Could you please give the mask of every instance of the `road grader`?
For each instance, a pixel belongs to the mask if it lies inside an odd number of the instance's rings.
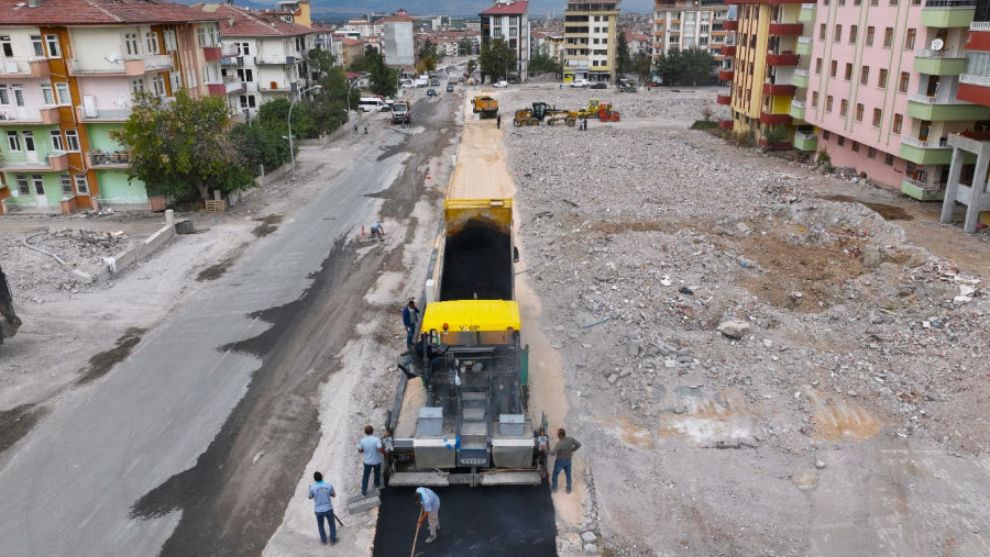
[[[538,125],[545,120],[548,125],[554,125],[562,123],[568,126],[574,126],[576,123],[576,119],[570,111],[553,107],[544,102],[534,102],[531,108],[522,109],[515,111],[513,122],[515,126],[534,126]]]

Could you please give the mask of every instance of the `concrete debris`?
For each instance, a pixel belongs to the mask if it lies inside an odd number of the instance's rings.
[[[816,460],[815,463],[815,468],[819,470],[825,469],[826,468],[826,464],[825,462],[820,460]]]
[[[748,323],[741,321],[727,321],[718,325],[717,330],[727,337],[734,339],[739,339],[743,337],[750,327]]]
[[[586,544],[594,543],[598,539],[595,533],[591,531],[582,532],[580,536],[582,541]]]
[[[76,292],[96,286],[95,279],[105,267],[104,259],[124,251],[139,240],[121,231],[101,232],[70,228],[50,229],[41,228],[25,234],[0,234],[0,258],[3,262],[5,272],[16,296],[20,293],[35,293]],[[25,246],[22,241],[28,237],[30,245],[57,256],[65,264],[61,264],[51,257]]]

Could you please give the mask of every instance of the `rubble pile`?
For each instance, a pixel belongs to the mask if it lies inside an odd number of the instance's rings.
[[[94,285],[96,277],[107,266],[103,258],[116,255],[130,247],[134,241],[132,237],[122,232],[96,232],[72,228],[42,229],[24,234],[11,234],[0,237],[0,258],[3,262],[3,269],[15,293],[37,293],[76,292]]]
[[[950,263],[906,242],[903,230],[865,206],[816,198],[815,181],[830,180],[807,169],[725,144],[706,133],[687,130],[618,130],[604,126],[550,140],[536,128],[513,129],[505,136],[516,186],[528,277],[542,299],[545,333],[561,352],[569,391],[580,393],[578,415],[615,425],[624,447],[651,447],[654,439],[674,438],[706,448],[773,447],[784,459],[799,456],[813,464],[819,442],[884,435],[896,438],[922,437],[960,453],[984,453],[990,446],[990,432],[978,427],[990,327],[990,302],[977,279],[959,274]]]
[[[589,99],[597,99],[603,102],[611,103],[620,114],[623,120],[651,120],[661,122],[670,120],[689,123],[703,118],[703,108],[707,107],[713,111],[713,120],[729,118],[727,106],[715,104],[716,94],[725,90],[713,87],[693,89],[678,89],[658,88],[650,90],[641,87],[636,93],[619,93],[614,86],[604,90],[577,89],[565,86],[559,89],[529,86],[505,91],[508,97],[504,102],[503,113],[510,114],[517,109],[530,106],[532,102],[541,101],[562,109],[577,109],[587,106]]]

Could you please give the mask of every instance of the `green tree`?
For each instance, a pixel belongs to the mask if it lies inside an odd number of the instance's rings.
[[[369,46],[367,46],[363,54],[353,60],[349,68],[350,71],[355,72],[366,72],[370,71],[375,55],[381,56],[376,50]]]
[[[194,100],[180,89],[170,103],[147,93],[139,93],[135,97],[131,116],[121,129],[111,132],[111,136],[131,153],[128,178],[142,180],[151,194],[172,196],[179,199],[186,199],[195,194],[205,201],[213,190],[232,191],[250,184],[250,174],[242,164],[242,160],[228,136],[230,123],[225,99],[212,96]]]
[[[652,64],[651,57],[647,54],[640,52],[632,60],[630,66],[630,72],[638,76],[643,83],[650,82],[652,71]]]
[[[387,67],[380,53],[371,49],[366,50],[364,58],[367,60],[370,85],[370,89],[376,94],[387,97],[393,96],[397,93],[398,87],[398,71]]]
[[[315,74],[318,81],[328,74],[333,70],[334,66],[335,57],[328,51],[320,49],[313,49],[308,52],[307,59],[309,70],[312,74]]]
[[[255,122],[250,124],[246,123],[237,124],[232,128],[230,136],[232,143],[243,158],[245,163],[251,170],[252,174],[256,176],[260,174],[262,168],[274,169],[288,161],[289,157],[288,143],[277,130],[267,126],[259,125]]]
[[[516,67],[516,58],[514,52],[502,38],[497,38],[493,40],[483,42],[479,59],[482,76],[482,83],[487,75],[491,81],[506,78],[510,70]]]
[[[458,56],[467,56],[473,53],[473,43],[468,39],[462,39],[458,44]]]
[[[543,54],[537,54],[531,58],[528,68],[529,76],[536,76],[549,73],[553,73],[559,77],[562,73],[562,64],[556,60]]]
[[[630,53],[624,30],[620,28],[618,31],[616,50],[616,80],[629,72],[631,65]]]
[[[696,48],[684,50],[676,50],[669,53],[660,55],[656,60],[655,71],[662,78],[665,85],[706,85],[713,82],[713,73],[714,61],[711,55],[707,50]]]
[[[291,102],[289,98],[281,97],[262,104],[258,112],[255,122],[256,124],[276,130],[284,136],[288,135],[288,118]],[[297,101],[295,106],[292,110],[292,131],[294,137],[310,138],[318,135],[317,129],[310,110],[311,102],[303,101]]]

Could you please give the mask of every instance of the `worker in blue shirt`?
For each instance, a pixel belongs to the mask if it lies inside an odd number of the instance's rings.
[[[421,526],[424,520],[428,520],[428,524],[430,535],[424,542],[430,544],[437,539],[437,532],[439,528],[439,518],[438,513],[440,505],[440,500],[437,494],[428,488],[424,487],[420,487],[416,489],[415,496],[421,507],[421,511],[417,527]]]
[[[409,300],[407,306],[403,308],[402,317],[403,315],[403,323],[406,329],[407,335],[406,340],[407,348],[411,349],[413,344],[413,339],[416,327],[419,320],[419,310],[413,300]]]
[[[333,511],[332,500],[336,495],[335,491],[332,484],[323,481],[323,477],[320,471],[314,473],[314,482],[309,488],[309,499],[314,499],[314,508],[316,516],[320,538],[323,544],[327,543],[327,536],[323,524],[324,518],[329,525],[330,535],[329,541],[331,545],[335,545],[337,541],[335,518]]]

